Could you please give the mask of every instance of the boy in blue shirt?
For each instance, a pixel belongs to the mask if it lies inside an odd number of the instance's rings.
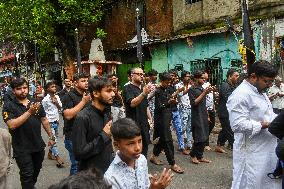
[[[164,169],[160,176],[154,175],[151,180],[149,179],[147,161],[144,155],[141,154],[142,150],[142,140],[141,133],[139,128],[134,121],[128,118],[123,118],[115,122],[111,127],[111,131],[116,149],[118,150],[114,159],[105,174],[104,177],[107,182],[112,185],[112,189],[137,189],[135,188],[144,189],[164,189],[169,185],[172,180],[173,175],[171,174],[171,170]]]

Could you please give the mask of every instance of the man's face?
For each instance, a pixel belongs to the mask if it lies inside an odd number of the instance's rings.
[[[273,84],[275,77],[270,78],[272,77],[258,76],[256,76],[256,80],[254,85],[258,90],[261,93],[263,93],[267,91]]]
[[[190,79],[190,74],[186,74],[183,79],[184,84],[185,83],[189,83]]]
[[[206,81],[204,74],[201,74],[203,75],[199,78],[197,80],[198,85],[203,85]]]
[[[116,76],[113,76],[109,79],[113,82],[111,83],[116,83],[117,85],[118,79]]]
[[[152,82],[154,82],[155,83],[157,79],[157,75],[153,75],[155,76],[150,76],[151,83]]]
[[[208,81],[209,77],[208,73],[204,73],[203,76],[205,80],[205,82]]]
[[[163,88],[166,88],[170,85],[171,81],[172,80],[164,80],[166,81],[161,81],[160,83]]]
[[[65,79],[64,81],[64,85],[68,88],[70,88],[72,84],[71,80],[69,79]]]
[[[75,87],[76,87],[81,90],[86,91],[88,88],[88,78],[81,78],[77,81],[75,81]]]
[[[48,92],[54,94],[56,93],[56,85],[54,84],[50,85],[48,88]]]
[[[100,103],[104,105],[105,106],[112,105],[114,96],[115,96],[114,89],[112,86],[105,86],[107,87],[103,87],[100,93],[99,91],[97,94],[98,95],[97,97]]]
[[[137,136],[131,139],[122,139],[118,141],[114,141],[116,142],[114,143],[117,148],[123,155],[125,159],[130,160],[134,160],[138,159],[142,151],[142,138],[141,136]]]
[[[136,69],[135,69],[131,75],[132,79],[132,82],[139,84],[142,84],[144,79],[144,73],[142,69],[138,68]]]
[[[233,85],[237,84],[239,76],[239,73],[237,72],[235,72],[231,75],[233,76],[229,76],[229,80],[231,81]]]
[[[13,92],[17,99],[25,99],[27,97],[28,91],[28,87],[27,83],[24,83],[24,84],[20,86],[13,89]]]

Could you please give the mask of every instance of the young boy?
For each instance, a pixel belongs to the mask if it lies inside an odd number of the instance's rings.
[[[163,189],[167,187],[170,183],[172,179],[173,175],[171,174],[171,170],[164,169],[159,178],[156,174],[150,181],[148,174],[147,160],[146,160],[145,156],[141,154],[142,150],[142,141],[141,132],[139,128],[134,121],[128,118],[118,119],[112,126],[111,131],[114,141],[114,145],[118,151],[117,152],[115,158],[109,167],[104,176],[105,180],[112,185],[112,189],[137,189],[135,188],[144,189]]]

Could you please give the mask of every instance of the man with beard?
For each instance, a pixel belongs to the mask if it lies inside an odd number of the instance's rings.
[[[227,80],[221,84],[219,91],[219,101],[218,114],[222,129],[219,134],[218,136],[217,145],[215,149],[216,152],[222,153],[226,153],[227,152],[223,149],[223,145],[224,147],[226,141],[228,140],[230,148],[234,147],[233,146],[234,139],[234,135],[230,126],[229,117],[228,111],[226,105],[227,102],[229,97],[235,89],[237,85],[239,74],[235,69],[229,69],[227,73]]]
[[[71,163],[70,174],[71,175],[75,174],[77,171],[77,162],[74,157],[72,143],[71,138],[73,126],[74,121],[76,116],[90,101],[90,96],[87,92],[88,86],[88,75],[84,73],[81,73],[74,76],[74,89],[73,89],[65,95],[62,102],[63,107],[62,105],[64,120],[64,124],[63,133],[65,136],[65,148],[68,150]]]
[[[11,81],[11,86],[13,94],[13,98],[9,101],[5,102],[4,105],[2,114],[3,118],[7,125],[12,136],[13,157],[16,159],[16,162],[20,170],[20,176],[21,184],[23,189],[32,189],[37,181],[37,178],[41,169],[45,151],[44,152],[45,144],[41,135],[41,123],[49,137],[49,145],[54,145],[54,137],[52,134],[49,123],[43,108],[39,102],[37,102],[33,99],[28,98],[28,84],[26,80],[22,78],[17,78]]]
[[[135,121],[138,126],[139,126],[141,130],[142,142],[143,145],[142,150],[142,154],[146,157],[147,157],[148,147],[150,141],[148,117],[151,121],[152,120],[150,111],[148,107],[148,102],[147,97],[149,93],[150,93],[152,89],[152,85],[151,84],[143,85],[144,75],[144,71],[140,68],[133,68],[131,71],[131,83],[125,86],[124,85],[123,95],[126,113],[126,117],[130,118]]]
[[[276,116],[273,111],[272,105],[267,96],[266,92],[268,88],[272,86],[274,80],[277,75],[277,69],[270,63],[266,61],[259,61],[254,63],[248,71],[248,78],[243,81],[234,91],[227,101],[227,106],[231,128],[234,133],[233,158],[233,176],[232,189],[255,188],[269,189],[272,188],[281,188],[281,183],[267,177],[267,173],[272,171],[277,162],[277,158],[275,154],[275,149],[277,145],[277,138],[270,133],[267,128],[270,126],[270,123]]]
[[[96,168],[104,174],[107,169],[111,163],[113,159],[113,152],[111,138],[110,128],[112,123],[109,110],[107,107],[111,106],[115,94],[113,90],[112,82],[106,78],[102,78],[98,79],[91,79],[89,82],[89,91],[92,99],[92,103],[82,110],[75,118],[72,139],[75,158],[79,161],[79,170],[86,170],[92,168]]]

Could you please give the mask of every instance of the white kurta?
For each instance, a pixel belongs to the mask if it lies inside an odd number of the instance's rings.
[[[261,121],[266,121],[270,122],[277,116],[273,112],[272,106],[266,94],[260,94],[255,87],[245,80],[244,80],[239,87],[235,89],[235,90],[229,98],[227,104],[229,114],[230,124],[234,133],[233,160],[233,176],[232,189],[281,189],[281,180],[273,180],[267,177],[267,173],[274,171],[277,161],[275,150],[277,143],[277,138],[272,135],[267,129],[261,129]]]

